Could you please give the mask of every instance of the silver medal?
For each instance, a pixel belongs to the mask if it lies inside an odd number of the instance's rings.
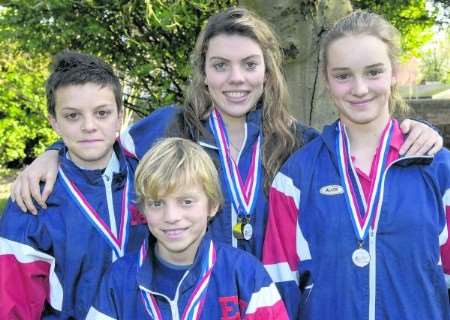
[[[362,268],[363,267],[367,266],[370,262],[371,258],[369,252],[363,248],[359,248],[355,250],[352,255],[352,260],[355,265]]]
[[[242,228],[242,232],[244,239],[248,241],[249,240],[252,238],[253,230],[252,225],[249,223],[245,223]]]

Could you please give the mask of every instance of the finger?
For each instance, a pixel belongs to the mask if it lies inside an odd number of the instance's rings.
[[[53,187],[55,184],[57,176],[58,175],[53,172],[52,172],[48,174],[45,180],[45,184],[43,189],[42,192],[42,207],[46,208],[46,202],[49,196],[53,190]]]
[[[20,195],[20,188],[18,185],[18,181],[16,180],[13,185],[12,188],[11,193],[11,197],[13,200],[24,213],[27,212],[27,208],[25,204],[22,200],[22,198]]]
[[[423,142],[425,143],[418,142],[412,147],[410,149],[407,154],[407,156],[423,156],[427,155],[427,152],[432,148],[432,144],[427,141]]]
[[[429,144],[429,147],[427,151],[426,152],[427,155],[434,156],[437,152],[441,150],[443,146],[443,138],[436,132],[433,137],[434,139],[434,141]]]
[[[32,198],[42,207],[44,207],[45,204],[42,199],[40,189],[40,185],[39,180],[31,179],[31,177],[28,181],[31,197]]]
[[[409,156],[411,153],[411,149],[410,151],[411,147],[413,151],[416,149],[418,149],[422,146],[414,146],[419,136],[420,132],[417,130],[412,130],[406,138],[406,139],[401,147],[399,151],[400,155],[404,155],[408,154]]]
[[[20,193],[22,200],[28,211],[32,213],[33,214],[37,214],[37,209],[35,206],[31,197],[31,192],[28,188],[28,183],[26,186],[22,186],[22,188]]]
[[[429,151],[428,149],[427,155],[433,156],[439,151],[442,149],[439,145],[435,144]]]
[[[411,128],[411,120],[409,119],[405,119],[401,122],[400,127],[400,128],[403,134],[406,135],[407,135]]]

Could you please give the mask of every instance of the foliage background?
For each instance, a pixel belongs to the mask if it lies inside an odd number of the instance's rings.
[[[27,163],[56,137],[46,122],[44,82],[48,74],[48,65],[52,56],[59,51],[66,48],[87,52],[101,57],[112,64],[120,75],[124,88],[124,105],[142,116],[162,105],[182,102],[182,93],[189,76],[188,57],[203,23],[212,14],[224,8],[237,4],[237,0],[189,0],[137,0],[133,1],[63,0],[5,0],[0,7],[0,100],[0,166],[17,168]],[[408,54],[420,54],[416,49],[431,38],[430,28],[435,23],[437,15],[426,10],[426,0],[398,1],[375,1],[355,0],[351,2],[355,8],[367,9],[383,14],[401,30],[405,38],[404,47]],[[434,1],[442,6],[446,1]]]

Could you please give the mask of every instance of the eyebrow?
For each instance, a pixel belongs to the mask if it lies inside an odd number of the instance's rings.
[[[253,54],[255,55],[250,55],[242,59],[242,60],[246,60],[254,58],[256,58],[260,59],[262,56],[259,54]],[[213,56],[208,59],[211,60],[215,59],[228,61],[230,60],[223,57],[217,56]]]
[[[381,67],[386,65],[383,63],[375,63],[377,64],[368,65],[370,66],[365,66],[364,69],[367,69],[377,67]],[[335,71],[346,71],[350,69],[349,67],[335,67],[337,68],[333,68],[330,70]]]
[[[114,107],[116,106],[113,104],[100,104],[102,105],[95,106],[94,109],[95,110],[103,108]],[[77,111],[81,109],[77,107],[67,106],[65,106],[60,109],[62,110]]]

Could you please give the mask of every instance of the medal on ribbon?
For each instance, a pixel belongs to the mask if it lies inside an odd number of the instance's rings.
[[[129,225],[130,221],[130,217],[128,205],[130,197],[133,187],[129,185],[131,180],[128,173],[124,188],[122,192],[122,196],[120,220],[120,224],[118,232],[116,236],[107,223],[102,218],[98,212],[93,208],[78,188],[75,183],[68,178],[61,167],[59,167],[59,173],[62,179],[63,185],[73,200],[87,219],[97,230],[112,249],[118,258],[124,255],[128,238]]]
[[[204,305],[207,289],[213,268],[216,261],[216,250],[213,241],[209,241],[208,252],[202,262],[202,270],[199,282],[198,282],[185,307],[180,320],[195,320],[199,319]],[[163,319],[155,298],[147,289],[140,287],[141,295],[145,308],[151,319],[159,320]],[[139,266],[141,267],[145,259],[147,252],[147,246],[145,241],[139,253]]]
[[[227,189],[231,198],[233,208],[237,214],[238,218],[237,222],[233,227],[233,234],[236,239],[243,240],[249,240],[252,238],[253,230],[251,223],[251,217],[259,189],[261,174],[261,163],[260,159],[261,147],[261,134],[259,134],[257,140],[252,147],[252,156],[248,174],[245,182],[243,182],[236,163],[231,157],[229,140],[225,125],[219,112],[215,109],[213,109],[209,118],[209,122],[217,145],[219,150],[219,156],[222,168],[226,179]]]
[[[359,244],[357,249],[352,253],[352,260],[355,265],[359,267],[364,267],[369,264],[371,258],[369,253],[363,246],[364,241],[381,208],[383,197],[383,191],[382,193],[385,172],[388,164],[387,162],[391,138],[394,126],[392,120],[390,120],[381,137],[379,158],[377,156],[376,170],[376,174],[371,186],[369,198],[367,204],[358,176],[351,159],[350,144],[346,132],[345,127],[339,120],[338,127],[339,132],[336,145],[338,158],[339,170],[343,186],[346,192],[345,193],[346,202],[350,218]]]

